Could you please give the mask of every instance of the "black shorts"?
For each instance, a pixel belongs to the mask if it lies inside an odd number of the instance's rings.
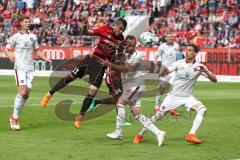
[[[75,77],[82,78],[86,75],[89,75],[89,83],[97,87],[98,88],[100,88],[103,78],[103,77],[105,70],[106,67],[99,63],[99,61],[94,57],[90,57],[88,54],[83,60],[79,62],[79,63],[71,73],[71,75]]]
[[[105,79],[106,85],[108,86],[109,90],[109,94],[110,94],[114,97],[115,97],[119,98],[122,94],[122,84],[121,80],[112,80],[110,75],[107,75]]]

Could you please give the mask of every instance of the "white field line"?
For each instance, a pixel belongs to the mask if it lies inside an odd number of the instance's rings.
[[[204,99],[208,100],[212,100],[225,99],[230,99],[228,100],[235,99],[233,100],[238,99],[240,100],[240,98],[236,97],[235,98],[231,97],[227,98],[229,97],[195,97],[200,100],[201,99],[206,100]],[[65,97],[63,98],[53,98],[52,101],[61,100],[82,100],[84,99],[80,97],[80,98]],[[154,99],[156,98],[154,97],[145,97],[141,99],[145,100],[143,101],[155,101]],[[7,98],[1,97],[0,100],[14,100],[15,98],[16,97],[11,98]],[[41,98],[31,98],[27,101],[31,100],[29,101],[34,100],[39,100],[39,102]],[[147,98],[149,99],[146,99]]]
[[[225,100],[223,99],[230,100],[234,100],[239,99],[240,101],[240,98],[198,98],[196,99],[203,100]],[[0,107],[6,108],[9,107],[13,107],[13,100],[15,99],[11,98],[0,98],[0,100],[12,100],[12,102],[6,105],[5,103],[4,106],[1,106],[0,104]],[[71,104],[81,104],[83,99],[79,98],[78,99],[74,98],[65,98],[67,101],[67,99],[75,101],[79,101],[78,102],[74,102]],[[58,102],[55,100],[65,100],[62,98],[55,98],[54,100],[55,103],[52,102],[47,105],[49,106],[56,105]],[[40,106],[40,101],[39,103],[27,104],[26,105],[27,107],[32,106],[32,107],[36,106]],[[155,98],[151,99],[143,99],[143,101],[152,102],[156,101],[155,100]],[[41,100],[38,98],[30,98],[33,100]]]

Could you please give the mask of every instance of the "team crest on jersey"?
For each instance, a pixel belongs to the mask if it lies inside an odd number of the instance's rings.
[[[33,38],[30,38],[31,41],[33,41]]]

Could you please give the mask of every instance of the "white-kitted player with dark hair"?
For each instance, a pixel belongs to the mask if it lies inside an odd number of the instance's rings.
[[[152,121],[143,114],[141,112],[141,105],[140,96],[143,92],[145,89],[144,80],[143,75],[146,74],[142,72],[137,70],[137,65],[139,65],[142,61],[143,63],[143,56],[140,52],[136,52],[135,50],[136,44],[136,40],[134,36],[128,35],[130,36],[127,36],[125,42],[126,40],[125,46],[126,44],[125,55],[125,61],[124,65],[120,66],[121,65],[112,64],[109,62],[102,63],[108,66],[109,66],[113,69],[120,71],[122,71],[122,80],[123,92],[117,103],[117,108],[116,127],[115,131],[106,135],[110,138],[113,139],[122,139],[123,132],[122,130],[122,126],[126,116],[125,106],[128,105],[130,108],[132,113],[136,120],[140,122],[145,128],[150,131],[156,136],[158,143],[159,146],[161,146],[163,142],[166,133],[160,130],[154,125]],[[133,72],[127,72],[126,68],[132,68]]]
[[[196,56],[198,52],[197,46],[193,45],[188,45],[186,49],[186,59],[181,60],[174,62],[172,66],[167,68],[167,67],[164,68],[163,73],[168,74],[175,71],[175,76],[172,83],[172,87],[170,92],[168,93],[163,102],[156,113],[151,119],[154,123],[155,122],[163,117],[165,113],[182,105],[184,106],[187,111],[193,110],[197,113],[195,118],[191,129],[189,133],[186,137],[186,141],[192,143],[199,144],[203,142],[197,137],[196,132],[200,126],[203,120],[205,114],[207,110],[205,106],[198,100],[192,96],[193,89],[196,82],[199,76],[202,75],[208,79],[213,82],[217,82],[216,76],[212,72],[208,70],[206,66],[196,61]],[[139,134],[135,137],[134,142],[138,143],[141,141],[144,134],[147,129],[143,128]]]
[[[39,49],[38,41],[36,35],[30,32],[29,33],[30,22],[30,18],[28,17],[21,17],[20,21],[21,29],[8,40],[5,51],[9,58],[12,63],[14,63],[15,77],[16,83],[18,87],[18,93],[15,99],[14,104],[14,108],[13,113],[10,117],[9,119],[10,123],[10,128],[13,130],[19,130],[20,128],[19,122],[18,119],[19,113],[24,105],[29,96],[30,91],[32,87],[34,75],[33,53],[33,49],[37,55],[41,58],[51,64],[51,60],[46,59],[38,49]],[[11,51],[11,49],[15,49],[14,54]]]
[[[173,34],[169,32],[166,36],[166,38],[165,36],[166,42],[162,44],[158,47],[158,50],[154,57],[155,71],[155,73],[158,73],[160,69],[159,70],[158,61],[159,57],[161,57],[161,61],[162,65],[169,67],[171,67],[173,63],[177,61],[177,55],[179,51],[179,46],[178,44],[174,42],[174,36]],[[164,77],[160,77],[159,89],[156,98],[155,103],[155,107],[154,109],[156,113],[157,109],[158,108],[159,108],[161,104],[160,99],[161,99],[161,95],[163,95],[165,91],[168,84],[173,80],[175,72],[174,74],[174,72]],[[180,114],[174,109],[169,112],[174,116],[178,116]]]

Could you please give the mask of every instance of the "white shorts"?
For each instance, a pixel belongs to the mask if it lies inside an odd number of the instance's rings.
[[[160,111],[165,112],[169,111],[170,110],[175,109],[180,106],[183,105],[184,105],[184,106],[187,111],[190,111],[190,109],[193,109],[197,111],[203,107],[204,107],[202,103],[194,97],[192,96],[187,97],[183,97],[171,95],[168,94],[165,98],[159,109]]]
[[[27,86],[30,90],[32,87],[34,75],[34,71],[32,70],[23,70],[15,69],[15,75],[16,85],[19,86]]]
[[[128,88],[123,90],[123,92],[120,98],[126,102],[130,107],[140,107],[141,105],[140,97],[143,92],[145,88],[145,86],[136,86],[134,87]]]
[[[175,72],[171,72],[171,73],[164,77],[160,77],[160,81],[161,80],[159,84],[159,86],[162,85],[165,87],[167,84],[172,84],[173,80],[175,76]]]

